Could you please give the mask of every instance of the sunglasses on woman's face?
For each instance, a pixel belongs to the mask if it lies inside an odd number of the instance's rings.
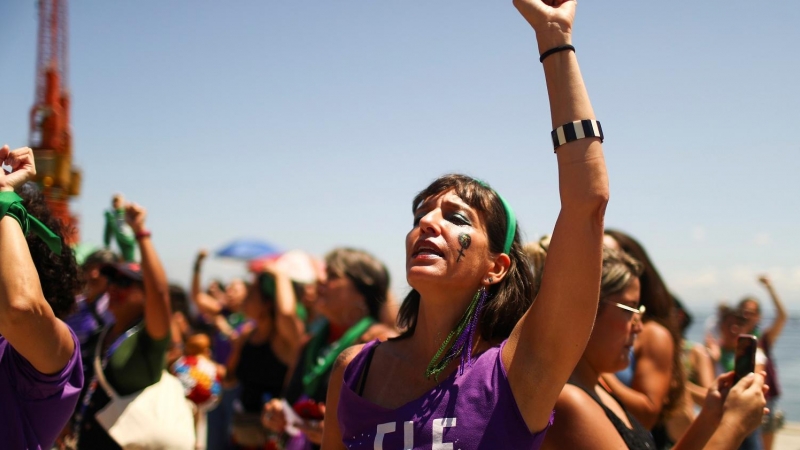
[[[638,314],[638,317],[641,318],[646,310],[645,306],[641,304],[638,308],[634,308],[624,304],[608,301],[604,301],[604,303],[610,304],[629,312],[633,314],[630,315]]]

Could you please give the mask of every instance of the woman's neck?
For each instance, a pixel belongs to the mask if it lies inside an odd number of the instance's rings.
[[[597,384],[601,373],[595,370],[586,358],[581,356],[581,358],[573,371],[569,379],[572,382],[580,385],[588,389],[592,389]]]
[[[410,342],[414,348],[415,353],[423,357],[426,363],[436,354],[448,336],[457,326],[469,305],[472,298],[450,299],[443,302],[431,301],[421,298],[417,318],[416,327],[414,333],[410,338]],[[480,334],[476,333],[479,339]],[[442,305],[452,305],[446,307]]]

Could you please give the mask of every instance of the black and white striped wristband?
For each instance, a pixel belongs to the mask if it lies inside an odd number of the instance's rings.
[[[560,126],[551,132],[554,148],[554,152],[560,146],[579,139],[597,137],[603,142],[604,137],[601,125],[599,121],[586,119],[572,122]]]

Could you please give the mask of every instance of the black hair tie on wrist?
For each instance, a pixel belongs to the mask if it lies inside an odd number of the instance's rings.
[[[568,45],[563,45],[552,48],[548,50],[541,54],[539,61],[542,63],[549,56],[556,53],[564,51],[571,51],[575,52],[575,47],[571,45],[567,44]]]

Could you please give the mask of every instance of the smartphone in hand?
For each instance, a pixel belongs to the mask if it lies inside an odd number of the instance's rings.
[[[755,371],[755,365],[757,346],[757,338],[752,335],[740,335],[738,338],[735,356],[735,375],[734,384],[750,373]]]

